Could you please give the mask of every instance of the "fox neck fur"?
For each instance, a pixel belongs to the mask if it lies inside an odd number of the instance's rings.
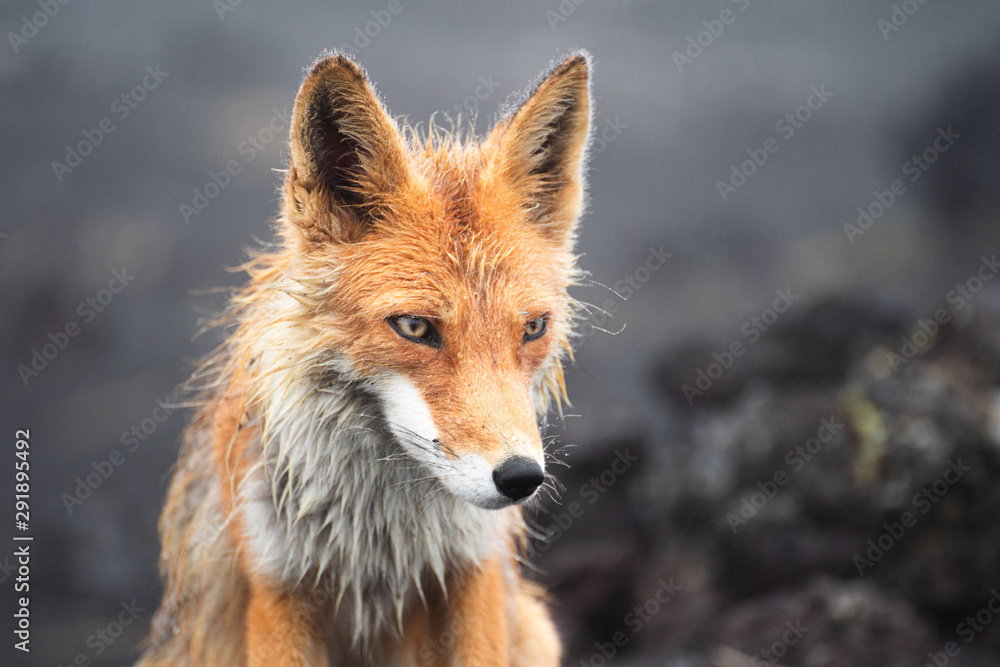
[[[254,367],[270,370],[260,376],[257,385],[260,440],[254,440],[244,455],[256,462],[236,491],[236,502],[244,511],[244,529],[253,564],[264,574],[294,586],[305,582],[331,596],[338,624],[349,623],[351,641],[366,646],[383,632],[401,629],[405,609],[417,599],[426,605],[428,577],[446,595],[449,574],[498,557],[507,562],[515,555],[514,536],[522,530],[521,514],[512,508],[497,511],[478,508],[448,493],[428,471],[403,452],[385,418],[377,387],[352,371],[347,361],[324,354],[297,360],[279,351],[293,333],[278,324],[262,335]],[[290,300],[290,309],[300,305]]]

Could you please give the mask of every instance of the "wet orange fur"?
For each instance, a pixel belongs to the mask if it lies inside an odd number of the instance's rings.
[[[358,67],[344,56],[325,57],[312,68],[296,98],[277,249],[249,263],[250,284],[236,297],[229,317],[237,325],[229,341],[206,366],[202,376],[212,380],[185,443],[161,522],[167,588],[142,665],[340,665],[326,657],[339,640],[328,635],[331,606],[304,583],[292,587],[257,569],[246,541],[254,529],[240,505],[239,491],[259,462],[261,446],[270,439],[260,386],[279,368],[263,368],[257,345],[278,326],[294,325],[294,333],[281,343],[291,350],[336,350],[360,377],[394,372],[416,383],[441,436],[441,449],[452,459],[474,451],[496,465],[510,450],[505,433],[521,433],[541,452],[537,415],[563,396],[561,357],[569,349],[574,304],[566,292],[577,276],[573,251],[576,224],[583,207],[583,161],[589,134],[589,59],[580,52],[556,66],[523,103],[504,117],[484,141],[447,134],[435,128],[422,137],[413,130],[398,131]],[[516,563],[507,555],[449,572],[446,591],[429,587],[421,605],[409,609],[398,634],[381,637],[382,659],[403,665],[558,665],[559,641],[535,586],[521,580]],[[430,319],[446,343],[437,348],[402,339],[385,322],[402,313]],[[325,150],[340,150],[321,125],[333,118],[356,163],[345,176],[324,162]],[[524,540],[518,508],[495,510],[513,517],[499,540],[516,546]],[[540,340],[524,341],[525,322],[547,316],[549,330]],[[295,313],[269,308],[280,294],[302,305]]]

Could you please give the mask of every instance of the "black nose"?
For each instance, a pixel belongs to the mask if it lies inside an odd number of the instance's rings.
[[[500,466],[493,471],[493,479],[498,490],[505,496],[513,500],[519,500],[531,495],[543,481],[544,477],[543,472],[538,463],[525,457],[513,457],[503,462]]]

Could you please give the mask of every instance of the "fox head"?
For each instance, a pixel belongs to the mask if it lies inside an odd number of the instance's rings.
[[[568,350],[574,307],[566,289],[577,276],[573,251],[576,226],[584,205],[584,161],[590,132],[589,55],[579,51],[552,69],[522,101],[503,116],[485,138],[464,137],[432,127],[424,134],[397,124],[389,115],[360,68],[343,54],[323,58],[310,69],[296,97],[291,127],[290,160],[283,191],[281,232],[289,258],[281,271],[294,276],[309,304],[309,346],[336,353],[339,373],[350,376],[376,398],[385,427],[406,452],[455,495],[482,508],[499,508],[529,499],[543,482],[545,462],[538,418],[562,392],[561,359]]]

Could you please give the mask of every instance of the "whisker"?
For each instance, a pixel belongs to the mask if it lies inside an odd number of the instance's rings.
[[[598,281],[589,278],[582,281],[582,284],[589,284],[599,286],[604,288],[613,293],[623,301],[627,301],[628,300],[615,290],[612,288]]]
[[[621,328],[617,331],[612,331],[599,327],[592,325],[592,329],[611,335],[616,336],[620,334],[626,329],[627,323],[622,323]]]
[[[600,307],[593,304],[587,302],[579,301],[577,303],[581,306],[583,306],[582,310],[588,314],[592,314],[592,308],[609,317],[610,318],[616,317],[608,311]]]

